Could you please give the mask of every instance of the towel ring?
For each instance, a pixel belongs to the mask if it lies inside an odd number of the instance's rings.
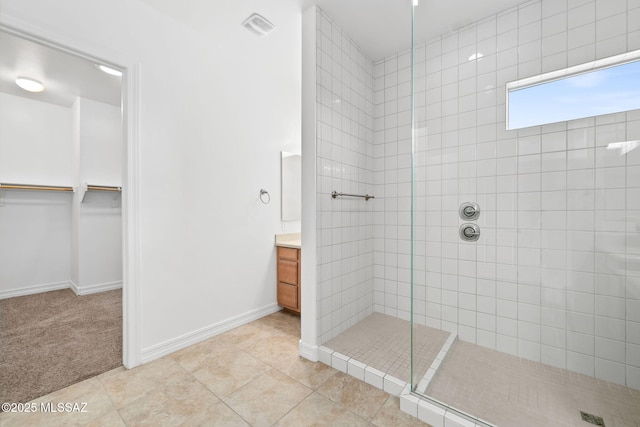
[[[260,192],[260,197],[259,195],[260,201],[264,204],[269,204],[270,202],[270,195],[267,190],[263,189],[261,189]],[[265,196],[266,194],[266,198]]]

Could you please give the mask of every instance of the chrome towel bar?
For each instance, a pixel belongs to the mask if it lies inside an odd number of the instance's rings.
[[[362,195],[351,194],[345,193],[339,193],[334,190],[331,194],[331,198],[344,197],[342,196],[349,197],[356,197],[365,198],[366,202],[367,201],[376,197],[368,194]]]

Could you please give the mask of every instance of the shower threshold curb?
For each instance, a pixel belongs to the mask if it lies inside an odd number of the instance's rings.
[[[417,387],[416,393],[412,393],[410,384],[404,381],[329,348],[321,345],[318,350],[319,361],[353,377],[359,379],[400,399],[400,407],[402,411],[429,424],[434,427],[464,427],[494,427],[492,424],[450,407],[429,397],[425,394],[429,384],[457,339],[457,334],[451,333]]]

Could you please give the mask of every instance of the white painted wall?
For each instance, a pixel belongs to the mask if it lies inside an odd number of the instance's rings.
[[[83,183],[87,182],[95,185],[122,186],[122,123],[120,106],[111,105],[89,99],[80,98],[80,113],[79,134],[80,140],[79,163],[79,181]]]
[[[14,190],[3,190],[3,204],[0,209],[0,296],[7,297],[47,290],[59,289],[68,287],[70,274],[71,204],[71,193],[61,192],[49,192]]]
[[[293,151],[300,143],[300,12],[295,2],[284,0],[264,3],[256,1],[215,2],[206,26],[198,31],[165,16],[139,1],[124,0],[102,3],[68,0],[53,4],[44,0],[4,0],[1,17],[7,16],[56,35],[76,49],[135,59],[140,65],[140,196],[139,205],[140,295],[142,300],[140,333],[145,361],[177,348],[195,333],[203,334],[230,319],[263,309],[275,309],[275,267],[274,234],[281,228],[279,200],[263,206],[258,199],[260,187],[276,193],[280,185],[279,158],[281,150]],[[277,29],[268,37],[258,38],[239,26],[243,19],[257,10],[277,25]]]
[[[4,297],[46,289],[63,288],[68,286],[70,270],[71,210],[71,193],[12,190],[0,190],[3,206],[0,206],[0,295]],[[71,109],[11,95],[0,92],[0,182],[31,184],[71,185],[71,143],[72,116]]]
[[[318,309],[317,288],[318,273],[317,268],[317,231],[316,227],[317,215],[317,175],[316,171],[317,145],[317,119],[316,115],[317,99],[317,21],[318,9],[314,5],[303,12],[302,19],[302,158],[302,216],[305,220],[302,229],[301,244],[302,242],[301,259],[302,264],[301,279],[303,285],[301,295],[301,339],[299,345],[300,355],[314,362],[318,360],[318,324],[317,313]]]
[[[79,249],[79,243],[80,239],[79,234],[79,220],[80,204],[77,199],[78,195],[74,194],[71,206],[71,249],[70,272],[70,277],[71,283],[76,284],[80,283],[80,267],[79,262],[80,258]],[[80,152],[80,98],[77,98],[70,108],[72,116],[72,133],[71,142],[73,155],[72,160],[72,173],[77,183],[77,177],[79,176],[80,164],[79,166],[80,158],[79,154]]]
[[[76,292],[82,294],[115,288],[122,284],[122,246],[121,197],[120,193],[89,191],[84,195],[79,190],[74,197],[74,205],[77,205],[77,223],[73,222],[73,227],[77,227],[77,242],[72,242],[78,246],[77,260],[78,274],[74,283]],[[106,104],[92,100],[81,98],[76,103],[79,107],[78,133],[79,141],[77,155],[79,163],[79,170],[76,180],[81,186],[85,183],[96,185],[122,186],[122,123],[120,107]]]
[[[7,297],[73,286],[75,292],[82,294],[119,286],[122,280],[122,240],[120,193],[89,193],[81,204],[82,193],[77,190],[75,194],[16,190],[3,190],[4,207],[0,207],[1,234],[0,245],[0,297]],[[81,182],[108,185],[121,185],[122,126],[119,107],[81,98],[68,108],[1,93],[0,124],[3,133],[0,139],[3,166],[0,181],[42,185],[64,184],[78,188]],[[47,165],[34,169],[33,163]]]
[[[4,93],[0,93],[0,156],[0,182],[73,186],[72,169],[72,148],[70,144],[72,124],[71,110],[65,107],[37,101]]]

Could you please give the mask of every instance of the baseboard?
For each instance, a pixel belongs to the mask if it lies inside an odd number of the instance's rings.
[[[78,287],[72,279],[69,283],[70,284],[70,288],[74,293],[77,297],[78,296],[80,295],[80,291]]]
[[[71,288],[71,282],[67,281],[62,282],[58,282],[42,284],[25,287],[11,289],[5,290],[0,290],[0,299],[4,299],[35,294],[45,292],[64,289]]]
[[[107,282],[98,284],[84,286],[80,286],[76,285],[72,280],[70,283],[71,288],[75,294],[79,296],[93,294],[122,288],[122,281]]]
[[[175,352],[222,333],[281,310],[277,304],[270,304],[270,305],[259,308],[200,329],[146,348],[142,350],[142,356],[141,360],[143,364]]]
[[[299,355],[313,362],[318,362],[318,345],[310,345],[300,340],[299,343]]]

